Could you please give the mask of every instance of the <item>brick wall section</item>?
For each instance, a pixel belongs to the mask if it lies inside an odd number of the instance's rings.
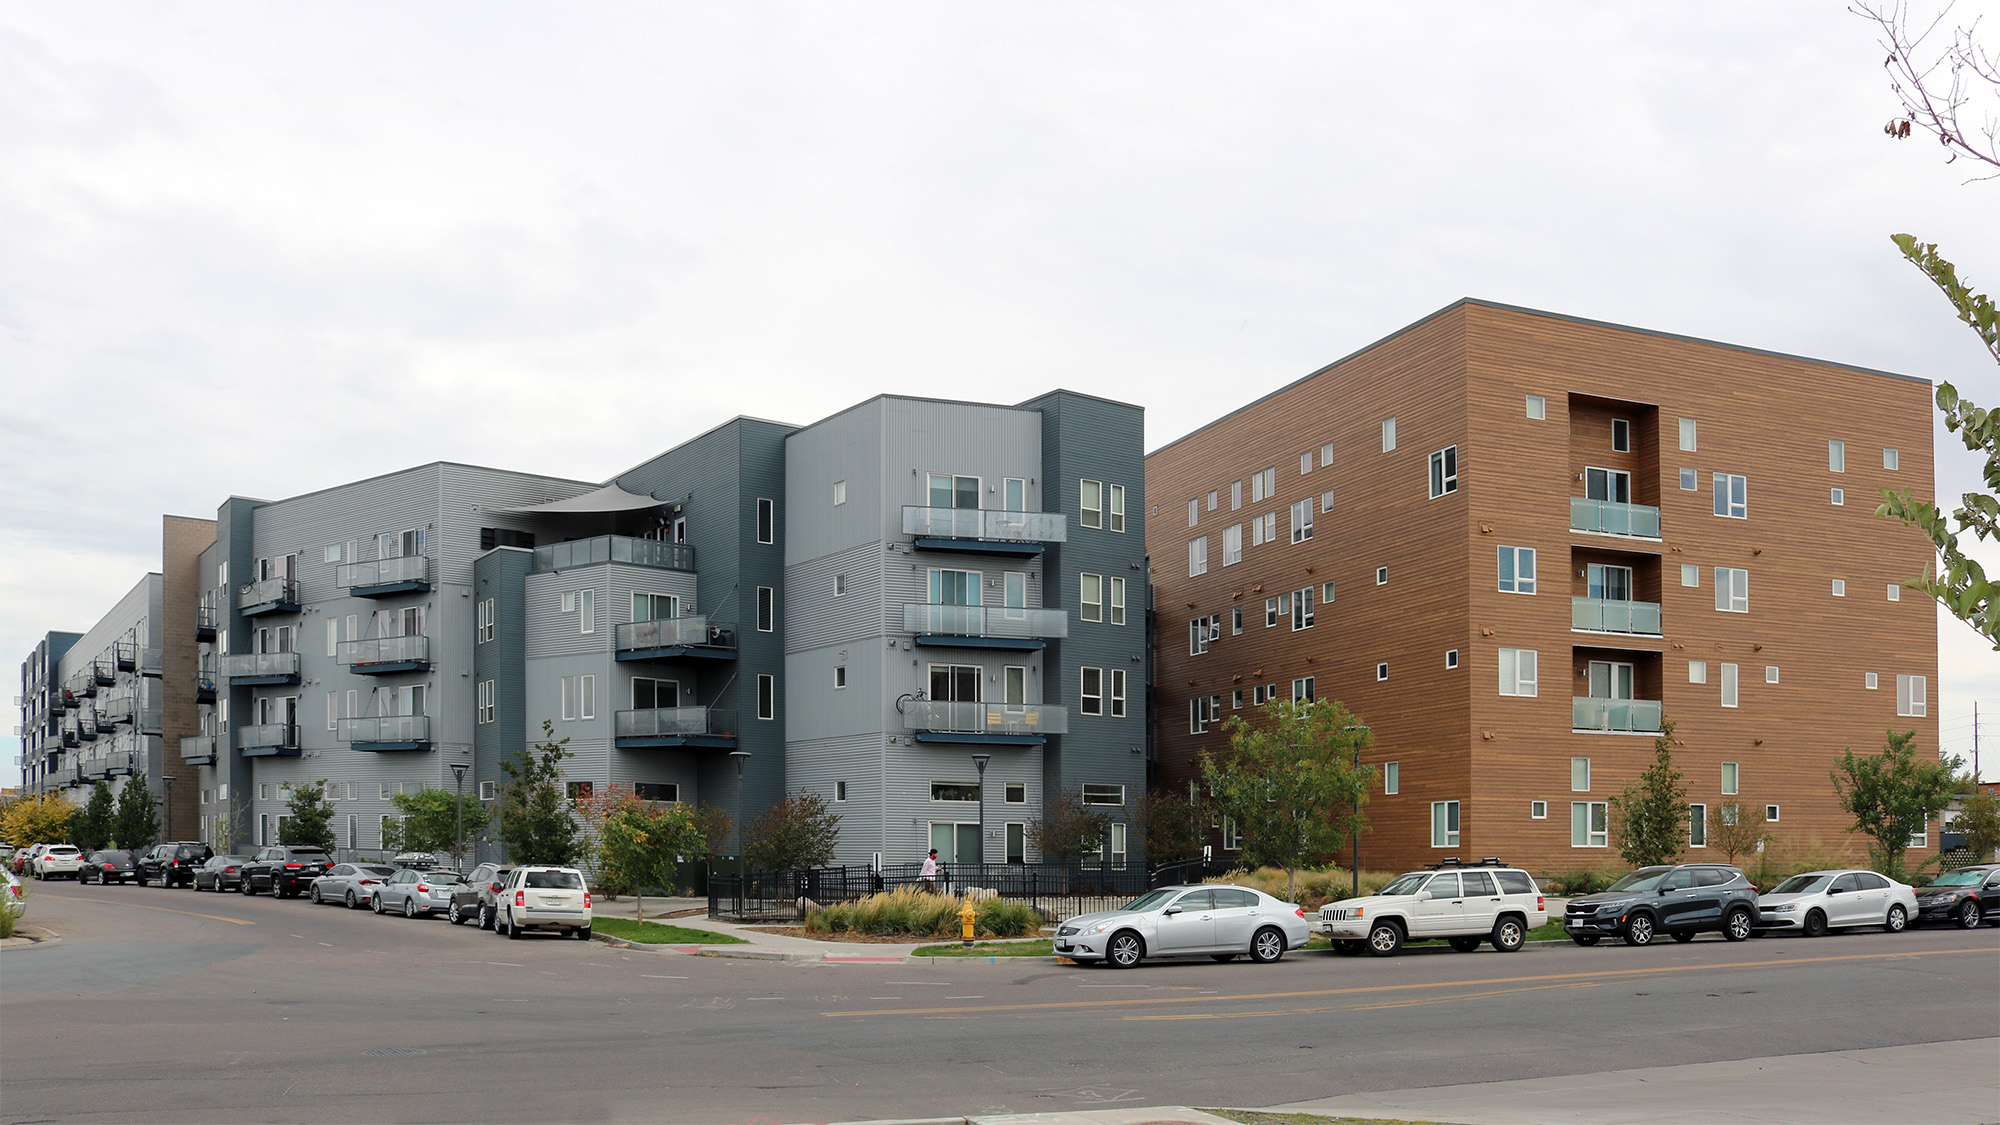
[[[165,775],[177,777],[162,824],[163,839],[200,839],[199,768],[182,766],[179,740],[200,734],[195,697],[195,677],[198,648],[194,635],[200,588],[198,561],[201,553],[215,542],[216,524],[213,520],[168,515],[163,518],[163,621],[157,625],[161,632],[163,709],[162,714],[162,739]]]

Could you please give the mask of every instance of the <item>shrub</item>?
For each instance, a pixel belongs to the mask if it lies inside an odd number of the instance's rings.
[[[933,894],[906,887],[847,903],[811,908],[804,923],[807,933],[855,933],[871,935],[905,935],[925,937],[958,937],[962,931],[959,915],[965,899]],[[976,901],[975,935],[979,937],[1015,937],[1039,932],[1045,921],[1039,913],[1026,905],[995,897]]]
[[[1251,887],[1284,901],[1295,901],[1310,914],[1328,902],[1342,900],[1352,896],[1354,877],[1349,869],[1337,867],[1299,871],[1297,879],[1297,898],[1292,900],[1287,891],[1287,874],[1282,868],[1262,867],[1255,870],[1241,869],[1207,879],[1208,883]],[[1374,895],[1395,878],[1397,873],[1371,872],[1363,869],[1360,880],[1361,896]]]
[[[1542,889],[1545,894],[1559,897],[1570,898],[1602,892],[1625,873],[1622,869],[1586,868],[1564,873],[1550,874],[1539,880]]]

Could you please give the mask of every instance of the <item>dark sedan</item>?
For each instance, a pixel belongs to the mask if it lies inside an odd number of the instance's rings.
[[[136,862],[132,853],[124,850],[109,849],[97,851],[90,854],[79,867],[77,876],[80,883],[94,883],[102,884],[135,882],[138,876]]]
[[[1965,929],[1975,929],[1984,922],[2000,921],[2000,865],[1983,865],[1958,869],[1942,874],[1929,885],[1915,890],[1918,912],[1916,920],[1925,923],[1950,923]]]
[[[247,856],[231,854],[214,855],[194,872],[192,885],[195,890],[209,890],[219,892],[239,889],[241,880],[241,866],[249,860]]]

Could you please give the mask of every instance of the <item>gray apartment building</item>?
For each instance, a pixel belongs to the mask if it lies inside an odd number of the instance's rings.
[[[327,780],[341,848],[379,848],[395,794],[438,785],[497,798],[505,757],[552,734],[575,756],[564,764],[574,793],[617,784],[647,799],[719,804],[753,817],[788,793],[817,792],[842,816],[841,861],[913,861],[935,842],[947,859],[1031,859],[1026,828],[1057,787],[1098,805],[1118,823],[1106,848],[1113,863],[1140,859],[1123,822],[1146,777],[1143,415],[1139,408],[1057,391],[1015,407],[881,396],[806,428],[740,417],[600,483],[439,462],[277,501],[230,498],[212,522],[170,519],[166,559],[135,629],[131,596],[86,635],[50,634],[23,665],[24,782],[72,777],[84,719],[59,691],[118,636],[152,644],[134,663],[143,714],[144,668],[155,668],[153,745],[133,748],[154,777],[176,775],[203,838],[243,846],[276,840],[292,785]],[[991,762],[983,801],[973,754]]]

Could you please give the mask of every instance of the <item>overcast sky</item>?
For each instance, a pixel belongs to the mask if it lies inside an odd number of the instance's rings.
[[[1835,4],[871,4],[13,4],[0,9],[0,653],[11,670],[46,629],[84,630],[159,560],[161,512],[209,516],[228,494],[277,498],[439,458],[599,480],[741,412],[803,423],[880,391],[1013,401],[1059,386],[1144,404],[1152,448],[1465,295],[1953,381],[1977,400],[2000,406],[2000,378],[1975,337],[1887,239],[1898,230],[1939,242],[1977,287],[2000,293],[2000,183],[1970,184],[1925,141],[1889,142],[1880,128],[1896,112],[1870,26]],[[1944,619],[1938,700],[1947,750],[1969,751],[1973,699],[1986,715],[1986,775],[2000,777],[2000,659],[1961,624]],[[1939,428],[1941,495],[1977,486],[1977,463]]]

